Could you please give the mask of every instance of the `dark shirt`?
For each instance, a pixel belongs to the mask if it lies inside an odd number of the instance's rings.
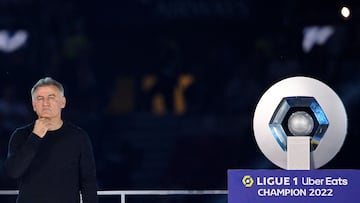
[[[96,183],[96,174],[94,158],[90,141],[85,131],[70,123],[64,122],[60,129],[53,131],[48,131],[43,139],[32,133],[34,123],[15,130],[10,139],[8,155],[5,165],[8,175],[19,180],[19,195],[17,199],[17,203],[76,203],[80,202],[80,191],[84,203],[93,203],[97,202],[96,192],[97,188]]]

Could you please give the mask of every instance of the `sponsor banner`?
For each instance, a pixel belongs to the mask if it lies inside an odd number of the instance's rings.
[[[228,203],[302,203],[306,202],[319,203],[359,202],[360,174],[360,170],[228,170]]]

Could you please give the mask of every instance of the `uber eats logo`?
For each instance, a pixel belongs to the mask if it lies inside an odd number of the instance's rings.
[[[252,186],[254,182],[253,178],[251,176],[247,175],[243,177],[242,182],[243,183],[245,187],[252,187]]]

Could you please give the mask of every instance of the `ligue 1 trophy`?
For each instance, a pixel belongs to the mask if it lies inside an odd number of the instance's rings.
[[[253,120],[253,127],[255,139],[258,146],[263,153],[269,160],[282,169],[229,169],[228,174],[228,203],[302,203],[306,202],[319,203],[359,202],[357,197],[360,186],[360,171],[352,169],[330,169],[318,169],[328,163],[340,150],[344,142],[347,132],[347,116],[343,103],[335,92],[324,83],[310,77],[291,77],[276,83],[267,90],[260,99],[256,107]]]
[[[258,145],[261,150],[268,159],[281,168],[291,170],[303,170],[316,169],[321,167],[330,161],[339,151],[342,146],[346,136],[347,130],[347,115],[343,103],[334,91],[322,82],[308,77],[293,77],[281,81],[269,88],[264,94],[259,101],[255,111],[253,123],[254,134]]]

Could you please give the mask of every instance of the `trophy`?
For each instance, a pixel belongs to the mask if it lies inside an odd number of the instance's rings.
[[[346,137],[347,131],[347,115],[343,104],[339,97],[332,89],[322,82],[308,77],[292,77],[277,82],[266,91],[260,99],[256,107],[253,119],[253,127],[256,143],[264,155],[273,163],[283,169],[229,169],[228,174],[228,203],[285,203],[289,202],[296,203],[310,202],[320,203],[359,202],[357,198],[360,185],[360,171],[352,169],[312,170],[318,169],[331,161],[340,150]]]
[[[331,160],[340,150],[344,142],[347,131],[347,115],[343,103],[335,92],[325,84],[315,79],[307,77],[293,77],[282,80],[270,87],[263,95],[258,103],[254,114],[253,123],[254,136],[260,149],[267,158],[276,165],[284,169],[293,170],[307,170],[320,168]]]

